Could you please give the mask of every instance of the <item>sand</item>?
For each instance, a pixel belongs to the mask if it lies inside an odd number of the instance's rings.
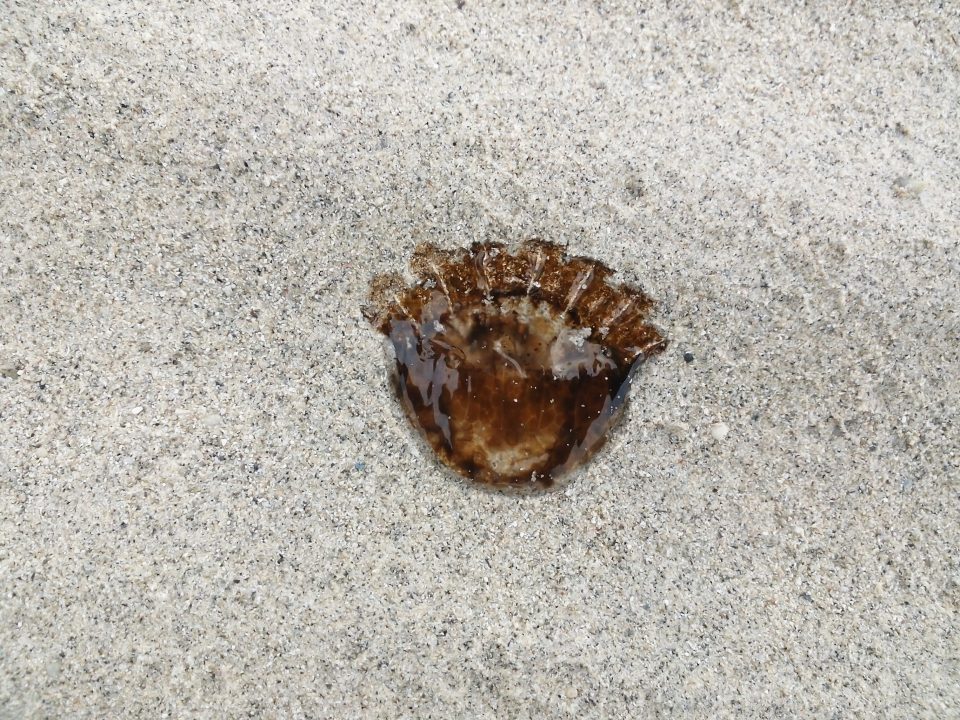
[[[743,3],[672,3],[637,12],[634,2],[530,3],[284,3],[4,2],[0,41],[0,718],[471,718],[960,717],[960,20],[955,4],[820,3],[774,11]],[[475,240],[516,241],[536,234],[606,262],[660,301],[654,318],[672,344],[639,375],[625,419],[605,449],[560,491],[521,497],[482,491],[442,470],[406,425],[391,395],[380,338],[359,313],[370,277],[402,266],[418,241],[458,248]]]

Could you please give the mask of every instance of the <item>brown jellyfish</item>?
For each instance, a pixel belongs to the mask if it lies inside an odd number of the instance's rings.
[[[364,315],[388,338],[393,354],[392,383],[407,416],[445,464],[470,479],[499,486],[546,487],[596,453],[623,411],[632,379],[644,360],[664,350],[667,341],[645,320],[653,302],[640,289],[607,283],[613,271],[594,259],[566,256],[562,247],[540,240],[529,240],[512,251],[499,243],[476,243],[468,250],[445,251],[429,243],[417,246],[410,265],[418,281],[410,286],[396,273],[374,277]]]

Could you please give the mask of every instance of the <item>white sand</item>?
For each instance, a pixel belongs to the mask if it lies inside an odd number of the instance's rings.
[[[0,718],[255,717],[960,718],[960,340],[960,22],[955,2],[899,10],[900,3],[828,3],[776,14],[742,4],[676,4],[637,14],[633,3],[581,2],[562,10],[494,8],[485,3],[274,3],[260,12],[243,3],[3,2],[0,11]],[[614,441],[563,492],[520,498],[479,491],[436,468],[392,406],[379,339],[358,311],[372,274],[401,267],[418,240],[457,246],[478,239],[518,239],[537,234],[603,260],[662,300],[657,316],[673,345],[645,371]]]

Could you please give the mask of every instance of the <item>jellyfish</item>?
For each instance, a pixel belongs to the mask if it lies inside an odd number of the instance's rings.
[[[471,480],[495,486],[525,489],[549,487],[596,454],[622,415],[632,381],[645,361],[666,349],[666,339],[646,320],[654,303],[640,288],[608,282],[614,271],[595,259],[568,256],[561,246],[542,240],[528,240],[513,248],[494,242],[474,243],[471,247],[447,251],[427,242],[416,247],[409,265],[416,279],[409,284],[396,272],[374,277],[364,315],[388,341],[393,389],[408,419],[444,464]]]

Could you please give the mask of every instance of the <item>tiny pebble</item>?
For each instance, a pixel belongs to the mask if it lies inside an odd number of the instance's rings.
[[[712,425],[710,431],[713,438],[717,441],[721,441],[725,439],[729,432],[729,426],[723,422],[719,422]]]
[[[692,352],[687,351],[683,353],[683,358],[686,363],[692,363],[694,360],[694,356]]]
[[[894,194],[900,198],[914,198],[919,197],[926,184],[922,181],[909,175],[905,175],[896,178],[893,183]]]
[[[202,424],[208,427],[217,427],[222,423],[222,419],[220,415],[213,413],[205,415],[202,419]]]

